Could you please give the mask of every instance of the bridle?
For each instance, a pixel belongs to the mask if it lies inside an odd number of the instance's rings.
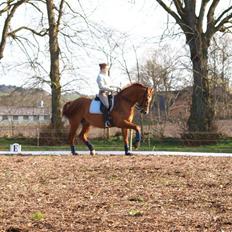
[[[147,99],[148,91],[149,87],[145,87],[145,90],[143,94],[142,99],[141,101],[137,101],[135,105],[135,108],[142,113],[146,114],[147,113],[147,109],[146,109],[148,105],[148,103],[146,103]],[[124,96],[119,96],[126,101],[131,104],[135,104],[133,102],[133,100],[131,100]]]
[[[148,106],[146,105],[144,106],[146,100],[148,87],[147,87],[143,95],[141,103],[137,102],[136,107],[136,109],[140,111],[141,113],[145,113],[146,112],[144,108]]]

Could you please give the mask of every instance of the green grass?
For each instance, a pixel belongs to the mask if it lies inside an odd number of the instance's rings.
[[[147,139],[142,142],[139,150],[148,151],[175,151],[198,152],[203,152],[228,153],[232,153],[232,138],[220,139],[217,144],[211,145],[198,146],[196,147],[184,146],[182,141],[180,139],[170,138],[163,139],[151,139],[149,143]],[[9,151],[10,144],[17,143],[22,144],[22,151],[37,151],[42,150],[46,151],[53,150],[60,150],[69,151],[69,145],[57,146],[37,146],[37,142],[36,139],[20,138],[0,138],[0,150],[4,150]],[[122,151],[124,148],[123,142],[121,137],[114,137],[108,140],[104,139],[96,139],[90,140],[94,146],[97,151],[103,150],[115,150]],[[78,142],[77,150],[88,150],[86,146],[82,142]]]
[[[150,148],[147,141],[142,145],[142,149],[146,150],[163,151],[177,151],[196,152],[208,152],[223,153],[232,153],[232,138],[222,139],[218,140],[216,144],[197,146],[188,146],[184,145],[183,141],[177,138],[164,138],[166,139],[156,140],[151,140],[150,144]]]
[[[143,216],[143,212],[139,210],[136,209],[132,209],[128,211],[128,215],[134,217]]]
[[[34,212],[32,215],[32,220],[36,221],[40,221],[44,219],[45,217],[45,216],[42,212],[38,211],[39,212]]]

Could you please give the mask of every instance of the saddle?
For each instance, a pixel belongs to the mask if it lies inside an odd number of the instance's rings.
[[[101,102],[99,97],[97,95],[91,102],[89,110],[90,113],[97,114],[102,114],[104,111],[105,107],[103,103]],[[114,96],[112,95],[108,95],[109,107],[109,111],[112,111],[114,104]]]

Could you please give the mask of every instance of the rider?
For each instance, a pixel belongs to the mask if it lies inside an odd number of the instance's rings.
[[[97,82],[99,89],[99,97],[102,103],[104,104],[105,108],[103,111],[104,124],[106,128],[110,126],[109,113],[109,104],[108,97],[109,93],[115,90],[115,87],[111,86],[112,81],[109,75],[109,65],[105,63],[101,63],[100,65],[99,63],[100,71],[97,78]]]

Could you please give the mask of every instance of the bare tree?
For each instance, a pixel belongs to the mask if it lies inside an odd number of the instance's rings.
[[[231,40],[231,36],[214,36],[210,50],[209,55],[209,68],[210,88],[212,89],[213,101],[215,108],[215,117],[225,118],[230,116],[231,108],[231,102],[230,85],[232,70],[232,47],[230,42]]]
[[[40,42],[37,41],[36,36],[43,37],[48,35],[49,40],[50,66],[50,81],[45,82],[50,84],[52,96],[52,113],[51,124],[52,128],[57,129],[62,128],[61,103],[61,85],[60,81],[61,77],[60,63],[61,57],[61,51],[59,43],[59,36],[63,36],[72,40],[72,36],[64,32],[64,22],[62,26],[62,20],[64,8],[64,4],[70,10],[72,15],[79,15],[74,10],[69,4],[68,1],[63,0],[59,0],[57,6],[57,1],[51,0],[42,1],[40,0],[36,1],[30,0],[11,0],[13,1],[8,0],[5,2],[0,4],[0,14],[6,14],[5,20],[2,32],[2,38],[0,46],[0,54],[2,59],[3,54],[7,41],[7,37],[10,37],[17,41],[20,41],[20,46],[21,44],[26,54],[27,50],[26,46],[32,43],[31,38],[34,38],[35,43],[33,44],[32,49],[38,49],[37,53],[41,53]],[[42,15],[38,19],[36,29],[29,27],[25,25],[19,27],[15,29],[12,29],[11,21],[17,8],[24,3],[31,4],[34,12],[38,12]],[[39,69],[40,68],[47,73],[45,69],[40,65],[38,61],[38,57],[33,58],[28,55],[27,56],[29,59],[28,64],[35,69]],[[24,36],[24,31],[29,31],[32,35],[30,39]],[[32,76],[34,77],[40,81],[40,82],[45,80],[42,77],[36,75]],[[44,6],[46,7],[47,15],[44,11]],[[44,17],[45,14],[48,17]],[[47,18],[47,23],[45,21]]]
[[[145,83],[145,84],[149,83],[153,84],[153,86],[156,92],[161,91],[168,91],[174,88],[174,81],[172,78],[172,74],[176,68],[175,62],[177,62],[170,56],[172,55],[166,55],[171,51],[164,46],[163,48],[155,50],[151,56],[152,57],[147,57],[147,60],[146,60],[144,65],[141,65],[141,82]]]
[[[15,13],[18,8],[25,3],[29,2],[27,1],[29,0],[25,0],[13,1],[7,0],[7,1],[0,3],[0,17],[4,17],[5,13],[6,15],[3,27],[1,34],[0,49],[0,59],[2,59],[4,55],[4,51],[7,43],[7,38],[8,38],[10,34],[9,33],[11,21],[14,16]],[[13,36],[13,34],[10,35]]]
[[[153,51],[150,57],[148,57],[144,64],[140,68],[140,72],[141,82],[151,85],[152,84],[155,91],[155,95],[154,102],[156,110],[156,114],[159,120],[168,119],[169,109],[175,102],[175,100],[178,96],[180,91],[187,85],[185,85],[186,71],[183,75],[183,70],[182,63],[183,57],[179,54],[173,54],[171,48],[165,45],[158,49]]]
[[[217,32],[227,30],[232,27],[231,23],[232,15],[232,8],[231,4],[216,17],[215,12],[217,10],[220,0],[202,0],[200,6],[199,14],[197,16],[196,7],[196,0],[172,0],[169,6],[164,0],[155,0],[168,14],[172,16],[183,32],[190,51],[190,57],[192,62],[193,76],[193,88],[191,112],[188,122],[188,127],[190,132],[203,131],[212,131],[213,129],[214,110],[210,95],[208,72],[208,51],[212,37]],[[203,29],[206,24],[206,30]]]
[[[118,60],[119,65],[121,70],[122,70],[123,74],[124,72],[128,78],[130,84],[131,82],[132,84],[132,73],[128,65],[128,58],[126,56],[128,53],[128,46],[126,46],[127,40],[126,36],[125,39],[121,46],[120,47],[119,46],[120,50],[121,59]]]

